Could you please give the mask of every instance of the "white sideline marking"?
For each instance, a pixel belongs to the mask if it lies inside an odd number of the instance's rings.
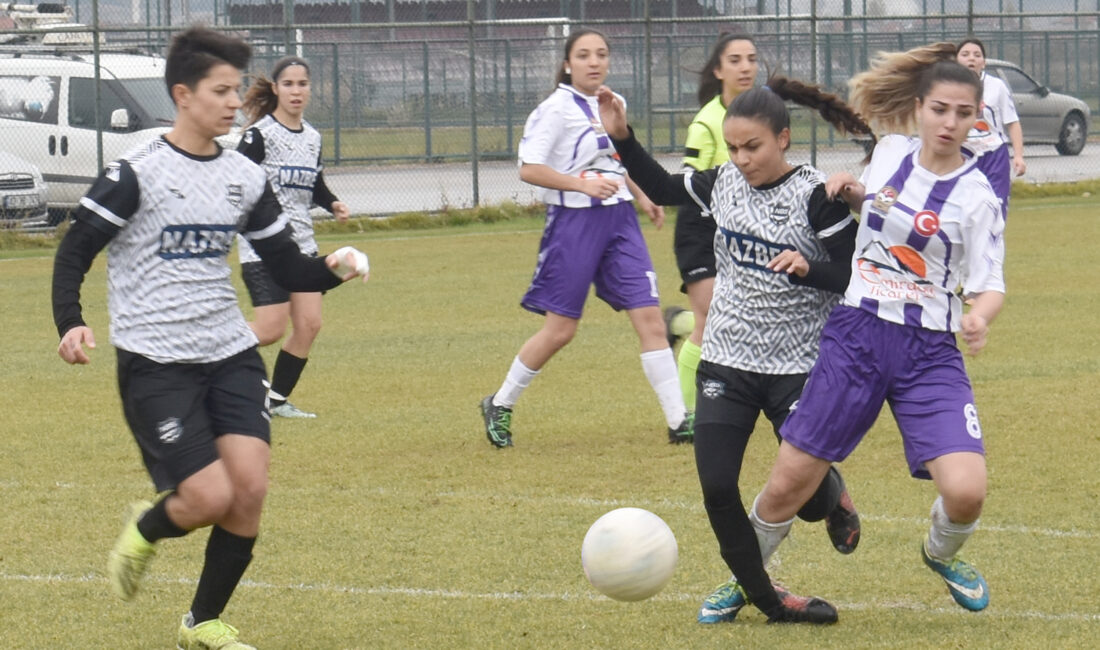
[[[325,583],[317,584],[278,584],[247,580],[241,580],[240,586],[251,589],[367,595],[402,596],[472,600],[528,601],[612,601],[590,592],[577,593],[469,592],[459,590],[385,586],[363,587]],[[845,602],[833,601],[840,611],[872,611],[901,609],[928,614],[970,616],[975,615],[959,608],[932,607],[912,601],[896,601],[873,603]],[[1067,612],[1056,614],[1034,611],[1003,610],[995,607],[984,615],[1016,619],[1023,618],[1044,621],[1069,621],[1100,622],[1100,613],[1087,613]],[[77,575],[56,574],[34,575],[0,573],[0,579],[12,582],[58,584],[107,583],[106,577],[92,573]],[[696,602],[699,594],[673,593],[656,595],[653,600],[669,602]],[[189,578],[166,578],[148,577],[147,581],[165,584],[195,585],[197,581]]]

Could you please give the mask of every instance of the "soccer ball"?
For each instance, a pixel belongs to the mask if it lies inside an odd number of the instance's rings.
[[[585,575],[592,586],[608,597],[622,601],[638,601],[651,597],[662,589],[672,576],[679,555],[675,536],[667,524],[658,516],[644,509],[628,507],[613,510],[603,515],[589,528],[582,545],[581,559]]]

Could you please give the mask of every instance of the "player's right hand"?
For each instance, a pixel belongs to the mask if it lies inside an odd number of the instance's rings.
[[[67,331],[60,341],[58,348],[58,355],[69,364],[88,364],[91,360],[84,349],[85,344],[89,349],[94,349],[96,345],[93,333],[90,327],[84,326],[76,326]]]
[[[601,176],[589,176],[580,179],[580,191],[588,196],[602,200],[609,198],[615,194],[620,188],[620,181]]]

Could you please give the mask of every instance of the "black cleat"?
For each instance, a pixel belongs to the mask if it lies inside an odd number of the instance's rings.
[[[676,428],[668,428],[669,444],[676,444],[693,443],[694,439],[694,413],[687,413],[682,423]]]
[[[493,405],[493,394],[481,400],[480,409],[484,418],[486,432],[489,442],[498,448],[512,446],[511,425],[512,409],[507,407]]]
[[[835,549],[842,554],[849,554],[855,551],[860,539],[861,529],[860,519],[852,500],[840,475],[836,473],[841,482],[841,494],[837,505],[825,518],[827,532]]]
[[[772,585],[780,599],[780,606],[776,609],[767,613],[769,623],[791,623],[832,624],[838,622],[838,614],[836,608],[829,603],[819,598],[798,596],[793,594],[779,585]]]

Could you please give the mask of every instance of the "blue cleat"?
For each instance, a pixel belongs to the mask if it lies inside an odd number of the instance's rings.
[[[981,611],[989,605],[989,593],[987,583],[978,571],[970,564],[956,557],[946,563],[932,557],[927,553],[926,545],[922,543],[921,553],[924,563],[943,578],[952,596],[957,603],[964,608],[971,611]]]
[[[711,624],[734,621],[738,613],[748,602],[746,595],[735,579],[731,580],[718,587],[712,594],[705,599],[697,615],[698,622],[704,624]]]

